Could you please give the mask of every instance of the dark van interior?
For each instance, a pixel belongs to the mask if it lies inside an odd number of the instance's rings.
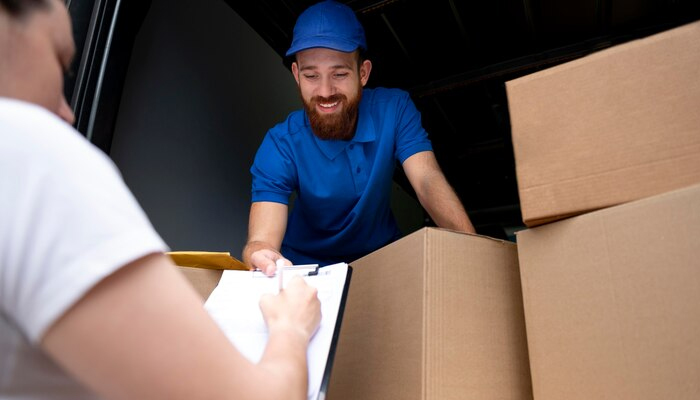
[[[696,0],[505,0],[479,1],[437,0],[344,0],[356,13],[365,28],[373,70],[368,86],[398,87],[409,91],[422,115],[423,123],[430,135],[440,165],[464,204],[479,233],[512,240],[514,232],[523,227],[520,213],[505,86],[505,82],[613,46],[700,19],[700,3]],[[147,26],[158,12],[167,20],[167,7],[175,8],[182,0],[166,2],[139,0],[68,0],[78,49],[73,75],[67,78],[66,95],[76,112],[76,128],[107,153],[112,155],[119,131],[120,114],[129,103],[125,99],[130,75],[144,56],[160,50],[163,46],[143,50]],[[208,7],[209,2],[243,21],[273,57],[271,63],[278,68],[288,68],[290,61],[283,57],[291,41],[291,33],[297,16],[315,0],[207,0],[190,7]],[[178,234],[177,222],[183,223],[182,210],[170,209],[161,212],[163,201],[149,201],[145,195],[140,200],[172,247],[197,247],[205,251],[228,245],[236,252],[242,239],[234,235],[225,239],[201,239],[208,228],[198,228],[196,221],[187,222],[199,239],[189,240]],[[188,40],[190,24],[180,23],[181,34],[172,34],[171,46]],[[394,180],[410,197],[413,193],[399,167]],[[190,58],[204,69],[212,61],[203,50]],[[245,211],[239,219],[229,218],[222,226],[238,225],[245,231]],[[242,185],[240,206],[244,209],[249,188]],[[426,214],[421,214],[419,224],[432,225]],[[210,43],[198,42],[192,46],[207,49]],[[127,183],[137,174],[124,172]],[[281,118],[264,122],[269,128]],[[133,183],[132,188],[139,198],[139,186]],[[255,148],[257,140],[249,139],[247,144]],[[230,80],[246,80],[246,74]],[[215,36],[218,28],[208,26]],[[221,214],[210,217],[218,222]]]

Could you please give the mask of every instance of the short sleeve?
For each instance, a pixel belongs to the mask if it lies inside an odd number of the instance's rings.
[[[425,130],[422,125],[421,116],[414,103],[411,99],[408,93],[403,93],[397,105],[397,121],[396,150],[395,157],[401,163],[414,154],[419,152],[432,150],[432,145]]]
[[[288,138],[276,136],[272,130],[265,137],[257,152],[251,169],[252,179],[252,202],[267,201],[288,204],[291,193],[295,190],[295,182],[297,181],[296,164],[293,159],[293,152],[289,145]]]
[[[3,223],[0,229],[0,305],[4,314],[9,315],[32,342],[38,342],[49,327],[98,282],[126,264],[151,253],[163,251],[167,248],[126,186],[112,161],[70,127],[47,112],[21,108],[18,115],[9,121],[7,115],[0,115],[1,138],[0,153],[0,213]]]

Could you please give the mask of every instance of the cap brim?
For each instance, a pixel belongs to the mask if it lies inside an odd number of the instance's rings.
[[[311,38],[298,40],[294,42],[290,48],[286,53],[286,56],[291,56],[301,51],[313,48],[326,48],[343,52],[352,52],[363,46],[357,44],[357,42],[343,41],[339,40],[336,38],[331,39],[325,38],[313,37]]]

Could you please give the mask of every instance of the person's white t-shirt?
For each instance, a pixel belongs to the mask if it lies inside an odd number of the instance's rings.
[[[0,98],[0,399],[78,399],[95,397],[69,376],[42,351],[39,344],[47,329],[98,282],[121,267],[148,254],[168,250],[165,245],[124,183],[117,169],[110,159],[70,126],[43,108],[16,100]]]

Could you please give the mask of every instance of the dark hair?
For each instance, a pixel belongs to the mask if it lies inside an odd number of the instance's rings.
[[[46,8],[50,6],[49,0],[0,0],[0,8],[4,9],[7,13],[14,17],[20,17],[24,16],[31,10],[42,8]]]

